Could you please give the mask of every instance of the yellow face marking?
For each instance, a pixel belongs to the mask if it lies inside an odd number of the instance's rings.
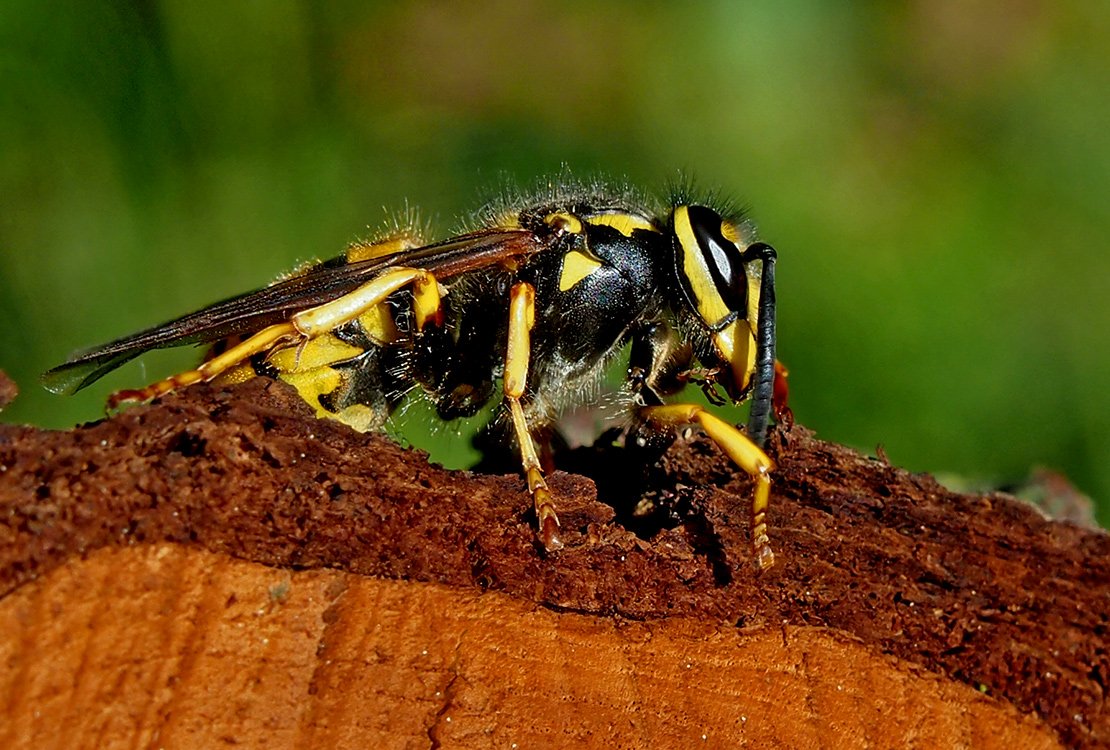
[[[573,250],[565,254],[559,284],[559,290],[564,293],[602,266],[602,262],[594,257],[580,250]]]
[[[349,247],[346,254],[347,261],[351,263],[391,256],[420,246],[419,240],[415,235],[404,234],[371,243],[358,242]]]
[[[750,326],[746,321],[736,320],[712,335],[714,345],[720,355],[729,365],[734,380],[739,390],[745,388],[755,367],[756,350],[754,337]]]
[[[646,218],[626,213],[605,213],[587,218],[589,223],[596,226],[609,226],[626,236],[631,238],[633,230],[639,230],[657,232],[656,228]]]
[[[758,332],[759,306],[761,282],[759,276],[754,274],[749,271],[746,275],[748,288],[748,308],[746,312],[746,317],[753,335]],[[727,220],[723,220],[721,226],[722,235],[729,241],[739,245],[744,245],[745,241],[741,233],[739,226]]]
[[[718,292],[703,254],[699,247],[690,222],[687,206],[681,206],[675,209],[673,217],[675,234],[679,240],[682,256],[682,270],[688,281],[694,296],[699,315],[711,327],[732,313]]]
[[[747,274],[748,280],[748,304],[747,319],[753,335],[757,333],[759,317],[759,308],[761,280],[750,273]]]

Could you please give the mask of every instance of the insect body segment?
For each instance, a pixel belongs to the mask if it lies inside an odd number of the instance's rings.
[[[501,420],[518,446],[542,541],[550,550],[561,546],[554,498],[545,481],[533,436],[555,423],[562,410],[595,399],[608,364],[630,345],[624,404],[633,423],[669,427],[696,423],[753,479],[752,536],[756,562],[763,569],[773,563],[766,522],[773,464],[761,448],[772,412],[786,415],[784,370],[776,377],[775,340],[774,249],[745,239],[746,224],[703,205],[676,198],[663,211],[651,211],[629,196],[563,185],[544,199],[495,213],[491,225],[430,245],[411,232],[351,247],[345,256],[309,267],[270,286],[78,355],[44,376],[47,388],[74,391],[148,349],[191,343],[215,343],[211,356],[196,368],[146,387],[114,394],[112,403],[148,399],[199,381],[235,382],[261,374],[289,382],[320,416],[338,419],[360,430],[380,429],[406,394],[413,390],[430,399],[443,419],[471,416],[498,396],[504,404]],[[698,381],[713,402],[722,401],[716,385],[733,401],[753,400],[746,433],[698,405],[666,403],[690,381]]]

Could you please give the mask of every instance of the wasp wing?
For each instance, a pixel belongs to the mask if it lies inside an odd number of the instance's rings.
[[[466,234],[438,243],[352,263],[342,262],[342,258],[315,266],[303,273],[284,279],[264,288],[231,298],[163,324],[76,354],[66,362],[44,373],[41,380],[47,389],[56,393],[73,393],[91,384],[112,370],[150,350],[217,341],[234,335],[249,335],[273,324],[285,321],[294,313],[325,303],[354,290],[387,268],[402,266],[426,269],[442,280],[536,252],[540,247],[533,233],[520,229],[489,229]]]

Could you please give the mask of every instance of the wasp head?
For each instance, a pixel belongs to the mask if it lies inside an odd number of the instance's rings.
[[[670,221],[677,283],[684,309],[680,311],[702,363],[717,372],[716,378],[733,400],[744,399],[753,384],[753,375],[758,382],[773,376],[774,346],[774,314],[773,285],[773,277],[765,278],[774,259],[774,250],[762,243],[749,243],[745,238],[746,226],[702,205],[678,205],[673,209]],[[766,360],[770,362],[771,375],[764,374]],[[762,389],[757,381],[757,398]]]

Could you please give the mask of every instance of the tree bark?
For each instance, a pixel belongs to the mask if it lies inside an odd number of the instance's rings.
[[[655,453],[607,446],[571,452],[561,464],[587,474],[553,474],[566,548],[550,555],[537,546],[528,495],[519,476],[446,471],[387,440],[317,419],[284,387],[259,378],[227,391],[200,386],[67,433],[0,426],[0,689],[6,708],[0,747],[208,746],[235,742],[250,746],[607,747],[1098,747],[1110,744],[1110,714],[1105,706],[1110,540],[1104,533],[1046,520],[1034,509],[1003,495],[968,496],[813,436],[800,427],[776,436],[770,451],[777,462],[770,532],[779,563],[762,576],[754,572],[747,537],[748,481],[705,438],[685,436]]]

